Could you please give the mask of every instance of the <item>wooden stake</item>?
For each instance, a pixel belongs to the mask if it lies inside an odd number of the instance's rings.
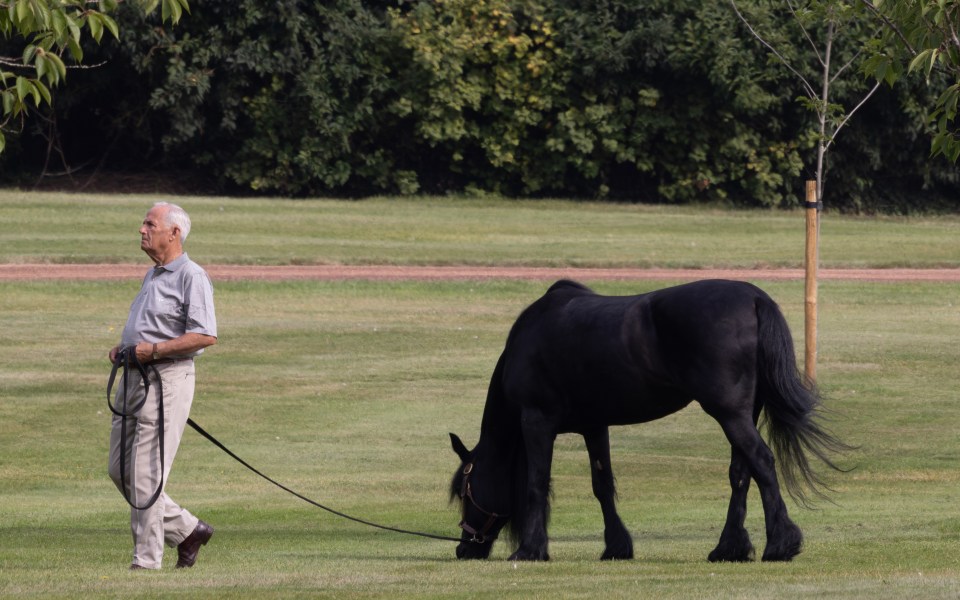
[[[806,244],[805,267],[805,375],[812,382],[816,382],[817,342],[817,315],[819,222],[820,206],[817,195],[817,186],[815,181],[806,181]]]

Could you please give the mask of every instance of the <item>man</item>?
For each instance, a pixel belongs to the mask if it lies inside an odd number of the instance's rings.
[[[217,341],[212,285],[205,271],[184,253],[183,244],[189,234],[191,223],[188,214],[179,206],[162,202],[156,204],[148,211],[140,229],[141,248],[157,265],[145,275],[140,292],[134,300],[119,344],[109,351],[109,359],[116,364],[120,351],[135,352],[137,358],[146,368],[149,383],[145,399],[143,382],[137,369],[128,369],[115,398],[115,406],[130,406],[127,417],[113,416],[110,442],[109,475],[134,508],[131,508],[131,527],[134,543],[133,559],[130,569],[160,569],[164,543],[179,550],[176,568],[193,567],[200,549],[213,536],[213,528],[182,508],[162,491],[153,506],[145,507],[161,484],[166,482],[188,418],[193,398],[195,381],[194,358]],[[161,392],[164,411],[160,419],[158,396]],[[125,471],[121,474],[121,452]]]

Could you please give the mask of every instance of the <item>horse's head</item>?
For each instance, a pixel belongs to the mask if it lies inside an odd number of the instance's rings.
[[[499,532],[509,520],[509,491],[506,485],[494,479],[494,475],[497,465],[487,464],[477,461],[476,449],[471,453],[459,438],[451,432],[450,436],[454,450],[460,458],[461,464],[451,481],[451,500],[458,499],[461,505],[461,519],[460,526],[463,531],[461,541],[456,550],[456,554],[459,559],[484,559],[488,558]]]

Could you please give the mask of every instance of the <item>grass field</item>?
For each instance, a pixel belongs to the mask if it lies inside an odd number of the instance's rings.
[[[268,264],[416,264],[679,267],[798,267],[804,259],[804,214],[799,211],[732,211],[704,208],[546,201],[515,202],[499,200],[438,199],[420,200],[374,199],[362,201],[186,198],[181,202],[195,220],[188,250],[203,263]],[[136,230],[154,198],[137,196],[58,195],[0,191],[0,263],[61,262],[72,263],[139,262]],[[822,223],[821,259],[823,267],[936,267],[957,265],[960,254],[960,217],[868,219],[827,214]]]
[[[116,340],[139,282],[0,282],[0,597],[35,598],[119,597],[542,598],[955,598],[960,596],[960,452],[957,365],[958,291],[955,284],[821,282],[819,379],[835,414],[832,429],[859,448],[840,460],[853,471],[827,475],[836,493],[814,511],[789,506],[806,536],[805,550],[792,564],[709,564],[705,558],[718,539],[726,508],[728,447],[715,423],[695,407],[652,424],[612,429],[613,463],[619,482],[621,515],[635,537],[636,560],[601,564],[602,520],[591,493],[585,449],[577,436],[560,436],[555,457],[551,563],[509,563],[509,546],[500,542],[490,562],[456,562],[452,544],[373,530],[319,511],[259,480],[193,432],[187,431],[168,491],[218,530],[194,570],[174,572],[175,551],[169,552],[162,573],[129,573],[128,510],[106,475],[109,412],[106,406],[106,351]],[[514,316],[545,289],[543,282],[356,282],[233,282],[216,284],[221,342],[199,361],[199,386],[192,417],[247,460],[288,485],[337,509],[386,524],[457,536],[458,514],[447,502],[447,485],[456,463],[446,432],[475,443],[489,376]],[[515,207],[491,201],[269,202],[265,200],[184,199],[196,222],[189,250],[198,262],[350,262],[601,265],[646,264],[645,250],[660,221],[673,224],[656,248],[677,261],[648,260],[657,266],[795,264],[788,251],[802,240],[800,213],[748,213],[549,202]],[[0,261],[142,261],[134,233],[150,198],[52,196],[0,193]],[[958,266],[957,220],[825,219],[823,253],[842,247],[849,257],[824,256],[833,265]],[[802,283],[760,283],[783,307],[802,348]],[[637,293],[675,282],[586,282],[605,294]],[[764,544],[759,497],[751,495],[748,527],[758,549]],[[205,219],[221,212],[245,216],[214,233]],[[685,231],[698,240],[721,239],[708,253],[677,239]],[[417,233],[390,246],[381,242],[411,227]],[[515,235],[489,237],[499,224],[512,222]],[[618,243],[599,243],[608,227]],[[575,249],[553,259],[550,248]],[[779,259],[760,260],[762,246]],[[418,237],[431,251],[417,256]],[[534,232],[523,242],[524,222]],[[555,232],[549,221],[568,223]]]

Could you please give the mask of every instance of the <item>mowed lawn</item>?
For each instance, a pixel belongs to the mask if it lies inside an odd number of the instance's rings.
[[[603,548],[602,521],[590,488],[586,451],[577,436],[561,436],[556,443],[550,563],[510,563],[510,542],[500,541],[490,562],[456,561],[453,544],[376,530],[322,512],[260,480],[192,431],[186,433],[168,491],[218,530],[194,570],[173,571],[174,549],[160,573],[130,573],[129,511],[105,473],[110,413],[106,405],[107,350],[116,340],[139,282],[0,282],[0,597],[96,597],[565,598],[594,597],[631,598],[943,598],[960,596],[960,451],[957,377],[958,290],[956,284],[821,282],[819,378],[832,414],[831,428],[858,449],[838,460],[849,472],[827,474],[833,499],[810,510],[788,505],[806,537],[805,551],[790,564],[710,564],[705,558],[718,539],[727,506],[729,448],[716,424],[695,405],[659,422],[612,429],[613,462],[619,485],[621,515],[635,539],[636,560],[612,563],[597,561]],[[251,463],[298,491],[348,513],[385,524],[456,536],[459,515],[448,502],[448,484],[457,462],[446,435],[453,430],[470,445],[476,442],[488,379],[514,317],[545,290],[547,282],[495,281],[469,282],[216,282],[221,341],[201,359],[193,418]],[[267,232],[276,224],[314,219],[319,246],[327,234],[313,209],[350,224],[338,245],[355,249],[329,262],[375,263],[390,255],[362,223],[365,218],[390,231],[390,213],[403,222],[409,209],[447,228],[461,213],[463,231],[482,231],[517,209],[569,223],[560,237],[540,228],[532,240],[506,249],[490,238],[464,252],[458,242],[443,242],[431,263],[597,265],[637,264],[599,241],[605,228],[633,223],[637,239],[656,232],[656,221],[697,221],[696,239],[725,236],[733,260],[704,252],[701,265],[794,264],[790,251],[802,252],[802,215],[553,203],[514,206],[490,201],[436,201],[429,211],[412,202],[369,202],[279,202],[261,231],[245,220],[239,230],[254,232],[266,263],[284,263],[284,235]],[[4,261],[145,261],[136,246],[136,227],[153,198],[90,198],[21,194],[0,196]],[[826,215],[823,246],[849,248],[853,258],[824,257],[832,265],[957,266],[930,239],[956,244],[957,220],[849,219]],[[802,349],[802,283],[757,281],[781,304]],[[205,215],[267,205],[268,200],[182,199]],[[201,263],[227,262],[229,256],[201,243],[210,226],[197,215],[190,254]],[[78,255],[33,249],[23,230],[91,248]],[[675,283],[586,281],[601,293],[639,293]],[[899,240],[899,260],[873,261],[855,248]],[[685,257],[666,266],[694,266],[699,252],[667,236],[660,251]],[[758,551],[764,544],[762,512],[754,489],[747,524]],[[416,263],[414,239],[395,247],[397,264]],[[755,234],[779,260],[750,259]],[[541,246],[562,247],[578,248],[562,261],[550,262]],[[323,253],[297,249],[294,262],[324,262]],[[71,210],[85,215],[77,228],[65,227]]]

